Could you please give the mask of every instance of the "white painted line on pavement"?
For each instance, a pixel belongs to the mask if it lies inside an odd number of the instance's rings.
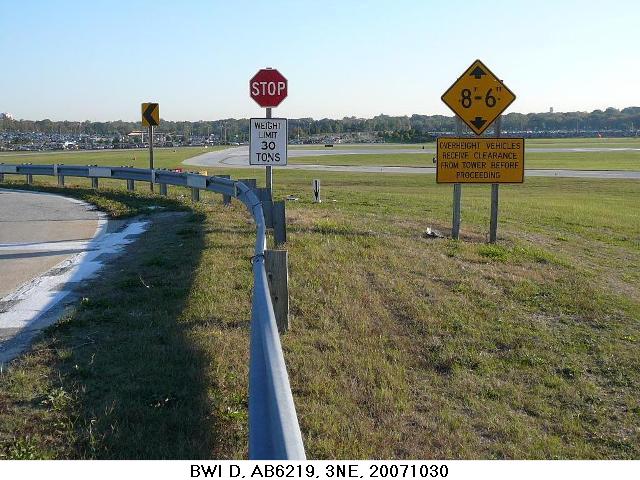
[[[37,332],[55,321],[51,314],[59,303],[72,292],[74,285],[95,275],[104,266],[101,256],[121,253],[122,249],[147,229],[149,222],[145,221],[132,222],[120,231],[107,233],[108,218],[101,212],[97,212],[98,216],[96,232],[92,240],[75,240],[55,242],[21,242],[0,244],[0,253],[13,251],[30,252],[50,252],[79,251],[41,275],[24,284],[13,292],[0,299],[0,307],[5,306],[6,311],[0,310],[0,333],[6,333],[0,336],[0,365],[16,357],[29,343],[31,339]],[[60,197],[74,203],[81,204],[88,210],[95,210],[94,206],[78,200],[65,197]],[[34,193],[48,195],[41,192],[29,192]]]

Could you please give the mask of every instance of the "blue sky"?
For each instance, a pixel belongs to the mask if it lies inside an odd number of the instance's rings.
[[[12,112],[17,118],[66,120],[138,120],[141,101],[159,101],[162,117],[173,120],[204,120],[261,115],[261,109],[248,97],[248,80],[260,67],[277,67],[289,80],[289,96],[274,113],[280,117],[328,117],[419,114],[451,114],[439,97],[476,57],[484,61],[518,96],[508,111],[531,112],[588,110],[640,105],[640,45],[637,39],[640,1],[433,1],[427,0],[343,1],[215,1],[132,1],[72,1],[0,0],[0,111]]]

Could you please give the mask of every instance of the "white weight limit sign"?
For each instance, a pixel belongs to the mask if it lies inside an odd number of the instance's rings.
[[[287,119],[283,118],[252,118],[250,121],[250,165],[278,166],[283,166],[287,165],[287,156],[288,130]]]

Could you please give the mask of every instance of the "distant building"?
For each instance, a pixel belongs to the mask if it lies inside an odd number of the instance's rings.
[[[137,141],[137,137],[140,137],[140,143],[144,143],[144,139],[145,133],[144,131],[133,131],[127,134],[128,140],[130,140]]]
[[[9,120],[14,120],[14,116],[10,113],[6,112],[0,112],[0,120],[4,119]]]
[[[132,141],[137,142],[139,136],[140,140],[140,143],[144,143],[145,137],[148,143],[148,133],[145,131],[132,131],[126,135],[127,139]],[[154,132],[153,134],[154,142],[161,143],[166,141],[167,134],[160,132]]]

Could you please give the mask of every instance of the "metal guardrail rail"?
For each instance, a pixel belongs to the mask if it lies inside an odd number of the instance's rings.
[[[252,306],[249,387],[249,458],[253,460],[304,460],[306,456],[293,400],[270,295],[264,263],[264,252],[266,248],[266,225],[261,202],[251,187],[241,182],[217,176],[206,176],[193,173],[123,167],[110,167],[63,165],[0,164],[0,177],[7,174],[117,179],[138,181],[203,189],[237,198],[246,206],[256,222],[256,236],[255,251],[252,261],[254,284],[252,299]]]

